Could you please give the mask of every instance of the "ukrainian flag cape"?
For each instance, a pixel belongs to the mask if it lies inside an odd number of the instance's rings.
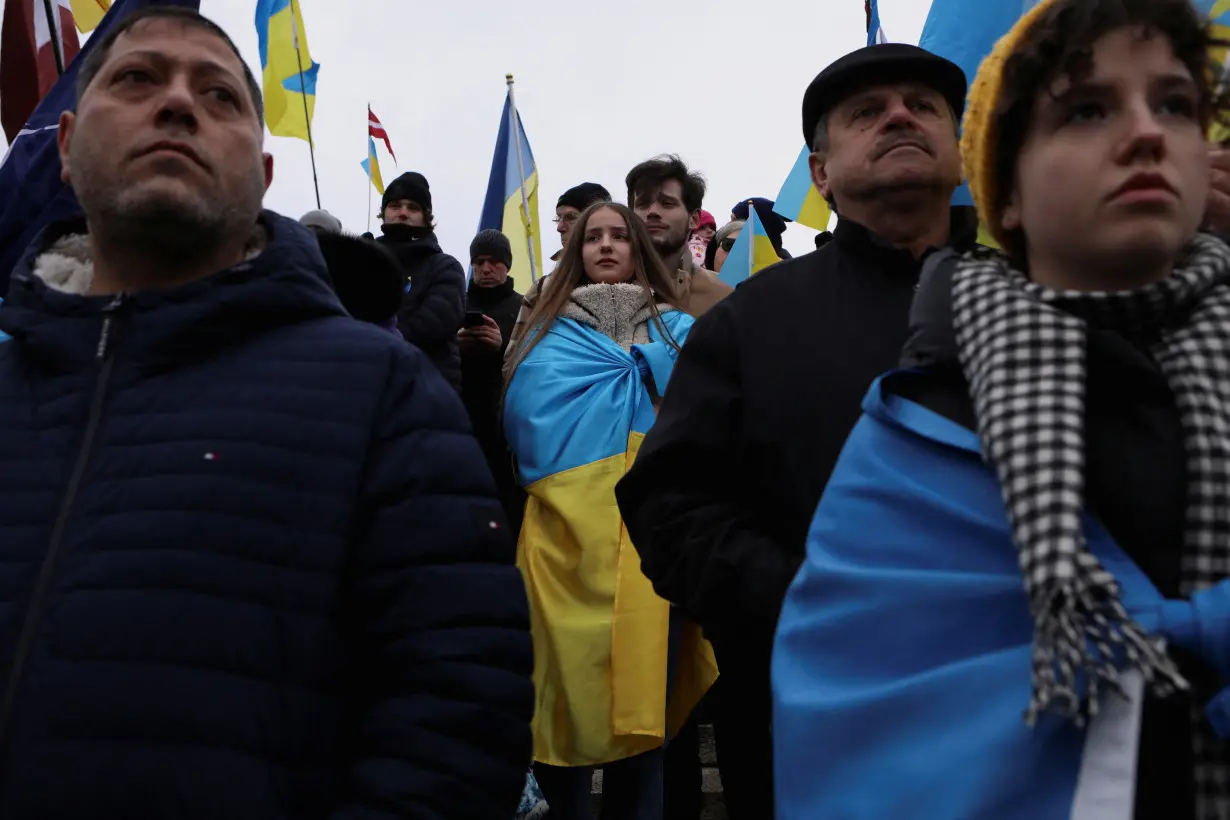
[[[529,494],[517,559],[529,594],[535,661],[534,760],[562,766],[598,765],[661,747],[669,729],[676,731],[717,675],[711,649],[691,623],[681,639],[669,705],[666,698],[669,604],[654,593],[620,517],[614,492],[615,484],[628,471],[655,416],[643,374],[650,373],[659,392],[664,391],[677,355],[655,322],[649,322],[650,342],[625,350],[598,331],[567,318],[557,319],[513,374],[505,397],[504,430],[518,462],[519,479]],[[693,321],[689,315],[673,310],[662,314],[663,323],[677,344],[682,345]]]

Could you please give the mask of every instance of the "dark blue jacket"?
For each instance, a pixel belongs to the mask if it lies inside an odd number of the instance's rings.
[[[33,250],[16,270],[0,323],[13,339],[0,345],[0,815],[25,820],[213,820],[507,819],[515,811],[530,755],[531,656],[526,599],[492,481],[458,398],[421,353],[382,330],[347,317],[327,284],[323,259],[310,233],[287,219],[265,213],[271,244],[254,260],[168,292],[91,298],[54,291],[32,273]],[[43,247],[71,228],[57,225],[39,243]]]

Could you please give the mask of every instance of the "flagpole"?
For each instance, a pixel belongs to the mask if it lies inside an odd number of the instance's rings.
[[[318,178],[314,153],[314,144],[311,131],[311,118],[307,99],[301,53],[298,35],[298,24],[295,14],[296,1],[291,0],[289,7],[290,11],[292,26],[293,43],[297,58],[300,83],[300,90],[304,108],[305,118],[312,168],[317,209],[321,208]]]
[[[43,4],[51,37],[51,44],[57,70],[57,76],[62,76],[65,70],[63,54],[61,52],[61,38],[62,34],[57,22],[58,17],[53,10],[52,0],[43,0]]]
[[[367,232],[371,234],[371,218],[372,190],[374,187],[374,172],[371,166],[372,161],[371,152],[372,143],[370,134],[371,124],[371,118],[370,101],[367,107],[369,116],[367,125],[368,131],[366,136],[368,144],[369,182],[367,187],[368,195],[367,220]]]
[[[514,83],[513,75],[509,72],[506,76],[509,97],[511,122],[514,148],[516,155],[522,201],[523,216],[527,227],[527,248],[530,265],[531,282],[537,282],[537,260],[535,259],[533,237],[536,227],[531,220],[528,196],[525,187],[526,179],[523,164],[519,118],[516,106],[513,87]]]
[[[749,233],[750,240],[748,244],[749,251],[749,277],[753,274],[755,262],[755,238],[753,218],[754,210],[754,206],[753,202],[750,198],[747,203],[749,211],[748,215],[748,219],[744,227]]]

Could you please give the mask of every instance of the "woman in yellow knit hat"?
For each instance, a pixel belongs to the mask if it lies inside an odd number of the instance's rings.
[[[778,818],[1167,818],[1230,818],[1230,672],[1230,261],[1230,247],[1200,230],[1209,190],[1208,127],[1222,108],[1212,81],[1210,30],[1187,0],[1044,0],[1026,14],[983,63],[970,90],[961,149],[981,220],[1006,251],[932,257],[917,294],[903,367],[875,383],[813,521],[806,559],[781,613],[774,662]]]

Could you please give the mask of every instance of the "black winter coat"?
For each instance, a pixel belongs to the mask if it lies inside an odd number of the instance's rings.
[[[406,340],[423,350],[447,381],[457,390],[461,390],[461,370],[456,335],[462,324],[465,300],[465,273],[459,261],[442,251],[434,234],[428,230],[387,224],[382,227],[384,235],[377,240],[391,249],[398,259],[407,284],[398,315],[398,327]]]
[[[769,656],[780,606],[804,553],[805,538],[821,494],[851,428],[859,418],[862,397],[874,379],[897,364],[907,333],[909,311],[922,263],[849,220],[840,221],[832,241],[816,251],[776,265],[741,284],[735,292],[697,320],[680,355],[657,418],[627,476],[616,486],[619,506],[646,573],[661,596],[683,607],[713,640],[720,664],[736,655],[746,673],[760,678],[767,698]],[[954,218],[955,239],[972,244],[975,227]]]
[[[522,295],[516,292],[513,279],[508,277],[502,285],[494,288],[481,288],[471,282],[467,294],[467,310],[481,312],[495,320],[500,327],[502,342],[499,352],[479,349],[461,351],[462,383],[462,397],[478,440],[484,451],[514,533],[518,531],[523,515],[526,496],[516,479],[511,454],[504,435],[500,418],[500,407],[503,390],[502,364],[512,329],[522,306]]]
[[[312,236],[296,222],[265,212],[269,243],[259,257],[169,292],[91,298],[54,290],[32,271],[33,250],[16,270],[0,324],[14,338],[0,346],[0,815],[22,820],[364,820],[485,818],[505,820],[515,811],[530,754],[531,658],[526,597],[490,477],[455,395],[418,351],[392,335],[346,316],[324,278],[324,262]],[[53,228],[38,248],[84,226]]]

